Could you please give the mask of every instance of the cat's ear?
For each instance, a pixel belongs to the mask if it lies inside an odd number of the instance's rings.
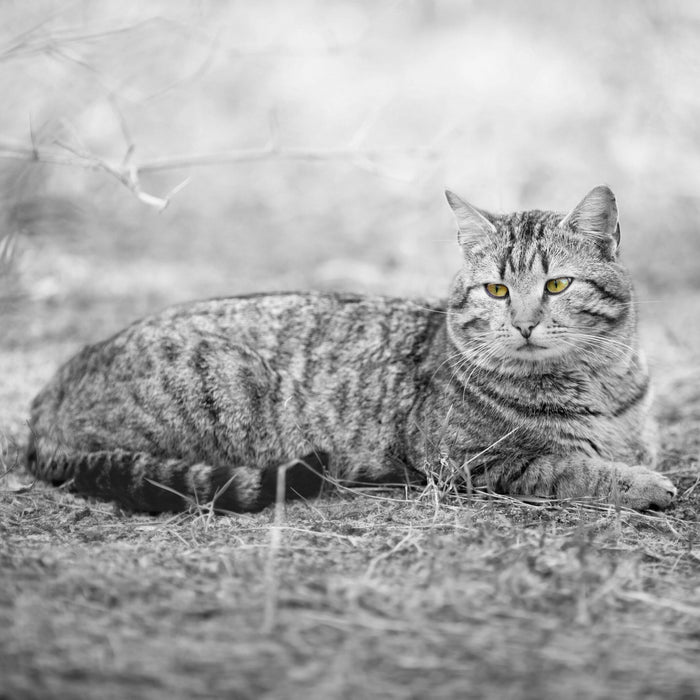
[[[569,228],[598,238],[603,244],[607,244],[611,253],[614,254],[619,244],[620,236],[618,213],[615,196],[609,187],[605,185],[599,185],[590,191],[581,201],[559,224],[559,228]]]
[[[458,242],[462,245],[471,238],[487,236],[492,237],[497,233],[495,226],[484,214],[467,202],[463,200],[451,191],[446,190],[445,195],[457,221],[459,231],[458,236]]]

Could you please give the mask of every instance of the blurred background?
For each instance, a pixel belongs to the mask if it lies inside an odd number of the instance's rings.
[[[442,295],[459,263],[452,217],[442,195],[446,185],[482,208],[503,211],[525,208],[568,210],[594,185],[607,182],[619,197],[624,255],[633,271],[642,300],[689,298],[700,288],[698,220],[700,201],[700,4],[630,0],[471,2],[467,0],[266,0],[259,2],[34,0],[0,4],[0,85],[4,106],[0,114],[0,255],[5,347],[24,348],[40,343],[65,343],[50,364],[143,314],[185,299],[275,289],[348,289],[399,295]]]

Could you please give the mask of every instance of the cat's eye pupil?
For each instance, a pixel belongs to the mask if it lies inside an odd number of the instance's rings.
[[[571,278],[563,277],[561,278],[557,278],[551,279],[546,282],[545,287],[546,291],[552,294],[557,294],[567,289],[571,282]]]
[[[494,283],[490,283],[485,285],[485,289],[490,296],[498,298],[505,298],[508,294],[508,289],[505,285]]]

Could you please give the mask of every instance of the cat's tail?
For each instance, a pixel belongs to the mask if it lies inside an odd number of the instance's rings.
[[[216,510],[239,512],[255,512],[275,502],[280,495],[287,499],[315,497],[321,491],[328,462],[328,454],[314,453],[284,465],[262,469],[250,467],[216,467],[201,463],[193,464],[180,459],[161,459],[147,453],[118,450],[87,452],[70,452],[65,449],[37,449],[35,440],[31,437],[27,453],[27,468],[34,476],[55,485],[67,483],[70,490],[85,496],[91,496],[114,501],[128,509],[147,512],[182,511],[198,505],[208,505]],[[284,478],[284,494],[278,494],[282,487],[278,482]]]

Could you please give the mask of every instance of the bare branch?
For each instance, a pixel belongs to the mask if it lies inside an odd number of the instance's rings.
[[[165,24],[170,29],[190,38],[195,35],[195,28],[163,17],[153,17],[119,27],[90,32],[86,32],[70,28],[52,28],[50,34],[39,34],[48,24],[61,14],[65,14],[66,8],[62,8],[14,38],[12,43],[0,48],[0,61],[40,54],[56,49],[58,44],[64,45],[73,44],[84,44],[99,41],[117,35],[128,34],[152,24]],[[209,43],[205,36],[198,39]]]
[[[11,231],[0,239],[0,274],[6,271],[11,265],[16,249],[16,236],[14,231]]]
[[[347,160],[359,167],[375,173],[381,173],[377,162],[393,156],[431,158],[437,154],[433,148],[418,147],[402,148],[365,149],[354,146],[334,148],[320,148],[282,147],[277,145],[273,136],[269,144],[261,148],[223,150],[215,153],[179,155],[154,159],[137,164],[133,160],[135,145],[128,143],[125,155],[120,165],[114,165],[85,150],[60,140],[55,141],[53,146],[42,148],[35,143],[30,147],[10,142],[0,141],[0,159],[34,161],[55,165],[78,167],[101,170],[117,180],[144,203],[162,210],[169,204],[170,199],[189,182],[189,178],[176,187],[164,198],[144,192],[140,184],[140,176],[144,173],[227,164],[254,162],[272,159],[294,161],[320,161]],[[129,141],[129,134],[125,133],[125,139]]]
[[[318,161],[339,160],[351,160],[357,162],[361,159],[375,160],[395,156],[412,156],[431,157],[435,155],[435,150],[419,147],[411,147],[360,149],[351,147],[321,148],[283,147],[266,147],[260,148],[227,150],[211,154],[178,155],[144,162],[139,167],[139,172],[151,172],[181,168],[256,161],[272,158],[283,160]]]
[[[139,180],[139,168],[131,162],[130,155],[133,151],[133,146],[129,147],[124,163],[121,167],[111,165],[105,161],[96,157],[88,152],[79,150],[61,141],[56,141],[57,145],[73,154],[83,162],[107,173],[116,179],[134,194],[140,201],[161,211],[167,207],[170,201],[168,197],[162,198],[143,191]],[[179,191],[185,184],[181,184],[173,191]]]
[[[367,171],[387,177],[395,177],[381,161],[398,156],[430,157],[432,150],[423,148],[369,149],[361,147],[386,106],[386,102],[380,102],[358,129],[345,148],[302,148],[284,147],[279,144],[279,131],[274,113],[270,114],[270,137],[268,143],[258,148],[225,150],[214,153],[181,154],[139,162],[135,160],[136,146],[118,101],[124,98],[123,88],[110,87],[109,80],[84,57],[84,48],[88,49],[110,37],[132,33],[157,24],[165,25],[169,31],[182,34],[206,47],[205,56],[187,76],[173,84],[160,87],[150,98],[167,91],[175,85],[197,79],[205,72],[220,49],[218,32],[213,36],[182,23],[161,17],[152,17],[124,26],[113,27],[97,26],[87,31],[77,27],[50,27],[50,22],[65,11],[65,7],[31,27],[0,48],[0,62],[15,58],[43,54],[72,64],[89,73],[105,93],[118,119],[125,146],[124,155],[120,163],[97,156],[82,144],[78,134],[73,133],[69,124],[64,125],[69,138],[48,143],[37,138],[30,122],[31,148],[21,144],[0,141],[0,159],[8,159],[101,170],[127,188],[141,201],[162,210],[189,181],[185,180],[164,197],[144,192],[139,179],[146,173],[225,164],[246,163],[266,160],[313,161],[346,160]],[[390,0],[365,16],[364,25],[352,40],[329,41],[325,47],[311,49],[315,54],[322,50],[337,52],[361,42],[375,25],[396,9],[405,0]],[[298,51],[296,46],[253,47],[233,50],[239,55],[262,54],[271,51],[278,55]]]

